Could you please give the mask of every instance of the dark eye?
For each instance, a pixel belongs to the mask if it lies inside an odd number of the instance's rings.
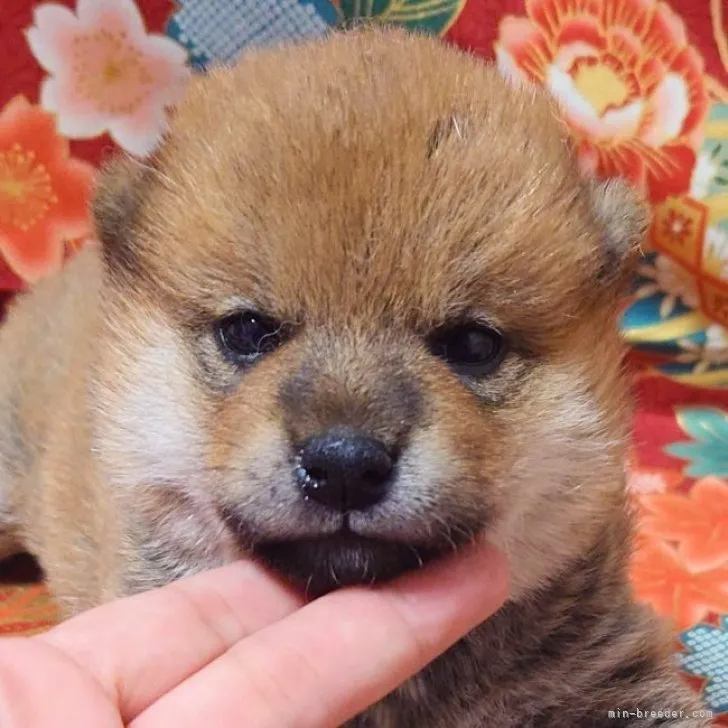
[[[490,374],[502,363],[506,353],[506,341],[502,334],[490,327],[468,323],[438,330],[428,339],[431,352],[444,360],[459,374],[480,377]]]
[[[282,325],[274,319],[252,311],[246,311],[226,316],[217,323],[217,336],[220,346],[224,353],[236,361],[244,363],[252,362],[260,356],[271,352],[280,346],[284,338]]]

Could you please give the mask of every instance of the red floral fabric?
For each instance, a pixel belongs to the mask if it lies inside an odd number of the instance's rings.
[[[585,173],[605,177],[621,175],[643,190],[653,207],[653,224],[622,326],[631,350],[636,407],[628,486],[639,524],[631,575],[637,594],[674,625],[682,674],[701,692],[718,725],[728,725],[728,335],[728,10],[725,0],[374,0],[220,0],[212,4],[167,0],[4,0],[0,18],[0,275],[0,302],[7,303],[16,291],[55,271],[91,234],[86,208],[98,164],[119,150],[142,155],[152,147],[191,67],[233,58],[247,44],[321,34],[332,26],[368,14],[379,21],[425,30],[495,63],[510,78],[541,84],[557,98],[575,140]],[[0,634],[33,632],[46,628],[57,618],[52,601],[41,585],[23,586],[24,573],[5,569],[7,583],[0,585]]]

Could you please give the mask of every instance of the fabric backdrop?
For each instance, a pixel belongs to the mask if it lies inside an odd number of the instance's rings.
[[[142,155],[153,147],[164,124],[165,110],[174,103],[188,74],[203,71],[211,63],[231,60],[248,45],[320,35],[362,17],[426,30],[498,64],[504,73],[544,84],[560,101],[585,170],[603,176],[622,175],[644,190],[653,207],[653,222],[632,298],[623,316],[623,332],[631,347],[637,408],[628,486],[641,520],[631,572],[638,596],[675,624],[676,655],[686,679],[698,689],[720,725],[728,725],[728,328],[728,173],[728,6],[724,0],[269,0],[69,0],[57,3],[3,0],[0,9],[0,299],[6,304],[14,293],[55,272],[92,234],[86,207],[99,163],[116,150]],[[21,585],[27,572],[17,560],[4,567],[0,589],[0,633],[29,633],[47,628],[55,620],[55,607],[41,584]]]

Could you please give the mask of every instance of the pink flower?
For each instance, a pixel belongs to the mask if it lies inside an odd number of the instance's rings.
[[[108,132],[116,143],[131,153],[145,155],[153,149],[164,129],[166,120],[165,108],[177,99],[188,73],[185,50],[166,36],[146,33],[142,16],[132,0],[78,0],[76,14],[61,5],[50,3],[39,6],[34,12],[34,24],[27,32],[28,43],[37,60],[49,74],[41,86],[41,106],[57,114],[59,133],[71,138],[89,138]]]

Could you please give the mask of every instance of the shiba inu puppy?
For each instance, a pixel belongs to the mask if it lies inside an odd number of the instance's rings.
[[[646,211],[625,184],[584,180],[557,112],[542,91],[509,86],[493,68],[436,40],[395,31],[332,34],[326,41],[248,53],[237,65],[193,80],[162,145],[149,160],[118,159],[102,174],[94,209],[100,245],[85,249],[59,274],[16,303],[0,333],[0,520],[4,553],[24,547],[38,557],[67,615],[252,553],[313,596],[344,585],[384,581],[485,534],[509,554],[514,589],[507,606],[425,670],[352,723],[373,728],[609,728],[616,726],[703,726],[695,699],[672,670],[669,639],[648,611],[635,603],[625,574],[630,538],[623,469],[628,413],[616,312],[647,223]]]

